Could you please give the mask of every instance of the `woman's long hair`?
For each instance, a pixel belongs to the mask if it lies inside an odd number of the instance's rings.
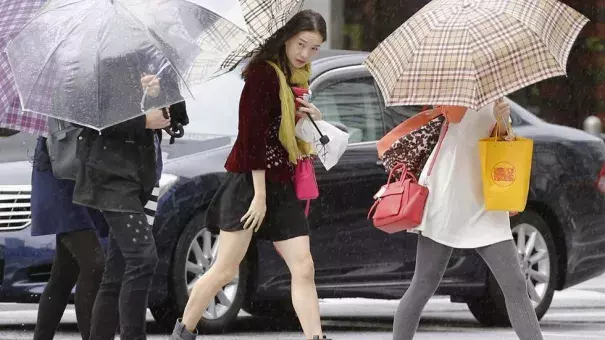
[[[250,67],[260,62],[270,60],[276,62],[285,73],[289,80],[291,73],[288,62],[285,45],[287,41],[296,35],[302,32],[316,32],[320,34],[325,42],[327,38],[327,26],[324,18],[318,13],[312,10],[303,10],[292,17],[286,24],[272,35],[254,54],[248,65],[244,69],[242,73],[243,78],[246,79]]]

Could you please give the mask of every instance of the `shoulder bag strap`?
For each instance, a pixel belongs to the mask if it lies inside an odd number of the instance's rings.
[[[448,130],[449,124],[449,123],[446,117],[443,124],[443,125],[441,129],[440,135],[438,143],[436,147],[436,151],[434,156],[429,167],[428,173],[427,174],[427,178],[431,175],[433,167],[437,159],[439,152],[441,148],[444,137]]]

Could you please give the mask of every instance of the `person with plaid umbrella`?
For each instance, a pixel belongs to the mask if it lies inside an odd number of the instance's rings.
[[[545,283],[546,277],[532,268],[541,258],[542,254],[518,253],[514,244],[507,211],[486,210],[483,192],[478,140],[489,137],[497,118],[508,119],[511,110],[502,98],[515,91],[548,78],[564,75],[571,47],[588,19],[570,7],[556,0],[433,0],[415,14],[383,41],[368,57],[364,63],[376,81],[387,106],[418,105],[445,105],[463,113],[461,119],[446,119],[441,148],[433,151],[418,181],[430,188],[421,225],[411,231],[419,234],[414,277],[395,314],[393,340],[410,340],[414,337],[423,308],[436,290],[447,267],[453,249],[476,249],[488,265],[503,293],[510,322],[518,336],[524,340],[543,340],[535,309],[530,300],[552,299],[552,295],[540,296],[533,283]],[[474,300],[469,303],[471,310],[477,311],[482,301]],[[434,172],[427,170],[434,159]],[[520,236],[520,242],[525,242],[525,236]],[[528,234],[528,242],[534,242]]]
[[[421,225],[409,231],[418,234],[416,267],[412,281],[400,302],[394,318],[394,340],[412,340],[417,329],[423,308],[436,291],[447,267],[453,249],[475,249],[488,265],[502,290],[512,326],[521,340],[543,340],[536,313],[530,299],[537,296],[536,291],[528,291],[526,280],[513,239],[509,217],[513,212],[485,210],[478,142],[492,134],[507,135],[506,127],[503,123],[496,127],[497,119],[509,119],[510,107],[505,101],[498,101],[478,110],[449,106],[449,111],[457,109],[463,113],[454,120],[453,115],[443,123],[447,129],[443,129],[444,137],[438,152],[433,151],[422,172],[418,182],[427,184],[429,192]],[[434,157],[436,162],[430,176],[426,174]]]
[[[243,72],[245,83],[240,101],[238,137],[226,163],[227,175],[207,209],[205,225],[211,230],[220,231],[217,261],[194,285],[182,319],[176,321],[171,340],[194,340],[196,327],[202,316],[221,288],[233,280],[253,238],[259,237],[273,242],[290,270],[292,302],[304,333],[307,339],[328,339],[322,334],[317,293],[314,280],[314,266],[310,249],[309,228],[303,207],[295,192],[292,180],[295,167],[300,157],[311,153],[309,144],[297,140],[295,135],[296,99],[301,105],[300,112],[308,113],[313,119],[321,119],[321,113],[315,106],[300,98],[295,99],[291,86],[308,88],[311,60],[326,39],[326,22],[320,14],[310,10],[298,13],[272,36],[266,42],[253,57]]]

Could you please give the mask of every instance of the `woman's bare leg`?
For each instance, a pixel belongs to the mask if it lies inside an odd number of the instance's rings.
[[[304,333],[307,339],[312,339],[315,334],[322,338],[322,331],[320,319],[318,299],[314,278],[314,265],[310,250],[310,241],[308,236],[302,236],[283,241],[275,242],[275,246],[284,259],[291,273],[291,286],[292,302],[302,327]]]
[[[247,251],[253,234],[253,230],[244,230],[235,232],[220,232],[218,241],[219,243],[217,259],[213,266],[196,282],[190,296],[184,312],[182,322],[188,331],[194,332],[198,323],[210,302],[221,288],[233,280],[239,269],[239,266]]]

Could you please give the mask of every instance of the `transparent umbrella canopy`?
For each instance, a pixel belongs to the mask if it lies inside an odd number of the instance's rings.
[[[191,77],[195,61],[203,60],[206,66],[214,64],[217,69],[223,59],[247,38],[247,28],[239,2],[235,0],[95,0],[53,0],[28,23],[8,45],[6,50],[23,110],[56,118],[100,130],[138,116],[153,109],[160,108],[182,101],[185,96],[190,96],[189,87],[206,80],[198,75]]]

